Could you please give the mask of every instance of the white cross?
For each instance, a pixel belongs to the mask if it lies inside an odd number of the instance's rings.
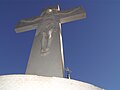
[[[40,16],[35,17],[22,20],[16,25],[15,31],[18,33],[28,31],[35,29],[36,29],[36,32],[33,44],[31,51],[31,52],[28,63],[26,73],[41,75],[50,76],[54,76],[63,77],[64,64],[63,55],[62,41],[61,36],[61,29],[60,24],[66,23],[72,21],[82,19],[86,17],[86,14],[82,7],[79,7],[67,10],[60,11],[59,6],[55,7],[51,7],[47,9],[44,10]]]

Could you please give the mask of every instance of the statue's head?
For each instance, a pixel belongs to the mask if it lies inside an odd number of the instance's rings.
[[[59,6],[54,6],[56,7],[49,7],[43,10],[42,14],[40,15],[44,16],[42,15],[53,13],[58,13],[56,12],[60,11]]]

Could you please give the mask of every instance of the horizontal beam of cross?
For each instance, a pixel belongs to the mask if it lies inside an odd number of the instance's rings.
[[[59,23],[64,23],[72,21],[86,18],[86,14],[82,7],[79,7],[71,9],[67,10],[59,11],[53,15],[56,17],[57,17],[57,18],[59,21]],[[38,27],[38,23],[42,23],[42,20],[43,16],[38,16],[34,17],[26,19],[21,20],[16,26],[15,31],[18,33],[27,31],[35,29]]]

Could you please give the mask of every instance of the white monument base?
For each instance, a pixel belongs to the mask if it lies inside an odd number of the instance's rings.
[[[2,75],[4,76],[0,76],[0,90],[103,90],[93,85],[78,81],[69,79],[54,77],[46,77],[42,76],[30,75]]]

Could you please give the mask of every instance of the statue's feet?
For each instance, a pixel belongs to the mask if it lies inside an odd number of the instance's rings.
[[[47,49],[41,49],[41,54],[42,56],[46,56],[49,52],[49,48],[45,48]]]

